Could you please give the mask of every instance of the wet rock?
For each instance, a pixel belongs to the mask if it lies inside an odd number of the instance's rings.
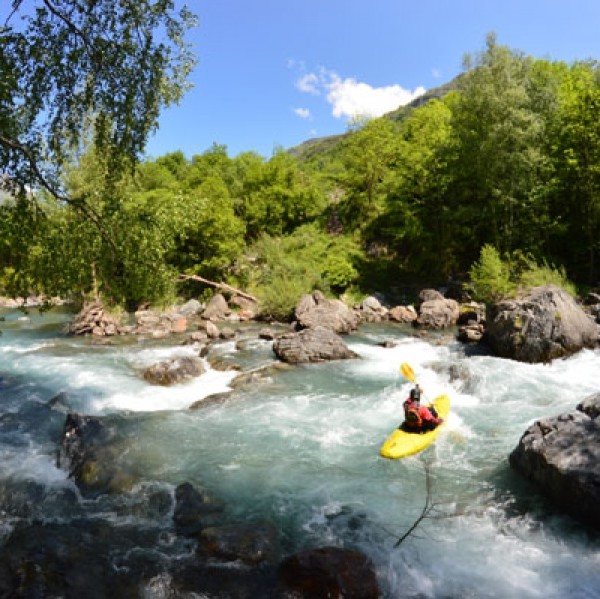
[[[273,350],[277,357],[288,363],[295,364],[342,359],[355,359],[361,357],[346,346],[338,335],[328,328],[319,326],[314,328],[305,329],[297,333],[289,333],[281,336],[274,341]]]
[[[208,556],[225,561],[239,561],[251,565],[257,565],[263,562],[273,563],[277,560],[278,548],[278,539],[277,530],[273,522],[257,521],[224,526],[209,527],[202,530],[199,539],[201,550]]]
[[[495,355],[531,363],[546,362],[575,353],[585,347],[592,348],[597,345],[599,338],[599,328],[568,293],[553,285],[534,288],[524,299],[503,301],[492,307],[486,328],[486,338]]]
[[[187,482],[179,485],[175,491],[175,499],[176,503],[173,518],[176,529],[178,533],[186,536],[193,536],[198,534],[207,526],[214,524],[214,515],[222,511],[223,507],[222,503],[204,491],[196,489],[191,483]]]
[[[205,372],[204,365],[200,358],[192,357],[181,357],[157,363],[145,370],[143,375],[145,380],[153,384],[165,386],[180,384],[201,375]]]
[[[308,328],[321,327],[327,328],[336,333],[343,334],[349,333],[357,328],[359,321],[359,317],[340,300],[327,300],[321,291],[316,291],[309,295],[304,295],[298,303],[295,309],[295,317],[298,328],[304,329]]]
[[[600,393],[587,398],[577,406],[576,411],[537,421],[527,429],[509,459],[511,467],[538,486],[544,495],[566,512],[588,524],[600,529],[600,471],[597,466],[600,462]]]
[[[218,339],[220,334],[219,328],[212,322],[208,320],[201,320],[198,324],[198,329],[205,332],[209,339]]]
[[[117,442],[116,433],[113,427],[108,426],[100,418],[73,413],[69,413],[66,419],[57,460],[59,467],[67,470],[79,488],[81,493],[86,497],[96,497],[102,494],[123,492],[132,488],[136,481],[134,475],[121,467],[118,458],[128,450],[125,442]]]
[[[272,340],[275,338],[275,334],[273,330],[269,328],[264,328],[259,331],[258,335],[260,339],[267,340]]]
[[[343,597],[349,599],[376,599],[380,596],[375,572],[367,557],[359,552],[335,547],[324,547],[317,549],[305,551],[288,557],[279,566],[279,576],[284,586],[303,597]]]

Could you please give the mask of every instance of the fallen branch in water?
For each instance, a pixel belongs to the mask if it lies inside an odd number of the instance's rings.
[[[179,277],[178,282],[182,282],[187,280],[191,280],[203,283],[216,288],[225,290],[240,296],[253,302],[257,304],[257,298],[231,286],[227,284],[223,283],[214,282],[204,278],[197,275],[186,275],[180,274]]]

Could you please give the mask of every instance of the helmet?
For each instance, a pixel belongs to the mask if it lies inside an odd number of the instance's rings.
[[[410,390],[410,398],[414,401],[419,402],[420,400],[420,391],[418,387],[416,387]]]

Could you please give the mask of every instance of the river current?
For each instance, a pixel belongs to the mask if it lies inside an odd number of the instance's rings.
[[[440,343],[435,336],[416,338],[409,327],[367,324],[343,340],[361,359],[278,369],[227,398],[190,411],[189,405],[227,389],[238,372],[211,370],[189,383],[168,388],[149,385],[140,375],[144,368],[169,357],[197,355],[199,348],[181,344],[183,336],[162,340],[119,338],[105,345],[63,334],[67,316],[57,311],[41,314],[4,310],[0,330],[0,545],[5,543],[14,527],[25,520],[68,521],[74,510],[73,500],[62,502],[62,497],[77,497],[76,517],[130,524],[140,515],[125,505],[144,500],[141,489],[158,486],[171,492],[182,481],[203,486],[223,500],[235,520],[264,518],[277,523],[285,553],[328,545],[358,549],[372,560],[383,597],[563,599],[600,598],[600,538],[558,511],[508,467],[508,456],[529,424],[537,419],[573,410],[583,398],[600,390],[600,351],[585,350],[570,358],[533,366],[492,357],[482,352],[466,353],[464,346],[454,341]],[[66,472],[57,467],[56,455],[66,411],[116,418],[125,434],[134,436],[127,456],[143,481],[130,496],[83,500]],[[451,414],[436,443],[421,454],[400,460],[388,460],[379,456],[380,445],[401,420],[402,404],[411,387],[398,368],[403,361],[411,364],[428,400],[446,392],[451,399]],[[212,350],[223,360],[247,371],[276,361],[269,342],[258,339],[258,326],[243,325],[236,341],[222,342]],[[395,545],[419,517],[426,500],[426,468],[435,508],[404,541]],[[19,505],[19,491],[27,483],[43,490],[34,505]],[[58,407],[48,408],[48,401],[62,393]],[[165,531],[170,527],[169,515],[164,517]],[[158,554],[176,550],[156,547]]]

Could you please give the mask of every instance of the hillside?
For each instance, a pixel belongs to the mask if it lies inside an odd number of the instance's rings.
[[[331,153],[336,147],[345,138],[347,133],[316,138],[312,138],[298,145],[288,149],[288,153],[302,161],[309,161],[317,156]],[[406,118],[411,111],[424,105],[433,99],[439,99],[451,91],[458,89],[462,75],[460,75],[450,81],[440,86],[427,91],[422,95],[415,99],[407,105],[401,106],[394,110],[384,115],[383,117],[399,123]]]

